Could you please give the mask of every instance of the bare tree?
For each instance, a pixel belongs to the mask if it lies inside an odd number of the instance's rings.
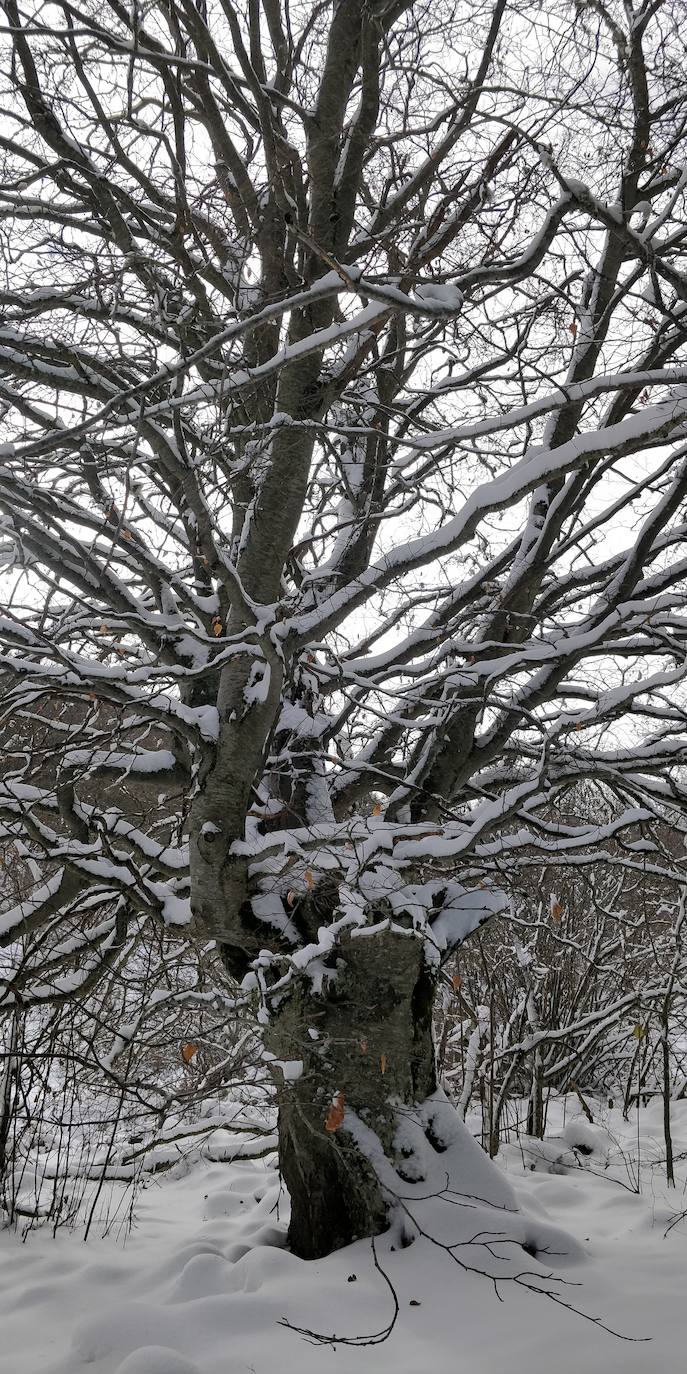
[[[47,967],[22,983],[22,1001],[89,995],[142,923],[194,921],[213,940],[264,1025],[280,1103],[281,1166],[292,1197],[291,1246],[313,1257],[384,1226],[391,1196],[375,1165],[379,1144],[401,1175],[412,1171],[396,1133],[402,1117],[440,1149],[431,1009],[441,964],[474,927],[507,907],[510,878],[535,849],[557,863],[589,863],[614,836],[626,843],[627,862],[652,866],[645,829],[667,801],[683,805],[687,445],[683,11],[680,4],[455,4],[450,0],[336,0],[333,5],[270,0],[154,0],[41,6],[4,0],[1,352],[3,423],[0,488],[7,596],[2,622],[5,736],[17,720],[50,716],[50,748],[39,757],[16,740],[0,788],[2,824],[45,868],[44,884],[1,916],[5,946],[42,931]],[[618,803],[609,819],[566,821],[557,806],[582,777],[600,778]],[[8,974],[3,1006],[16,999]]]

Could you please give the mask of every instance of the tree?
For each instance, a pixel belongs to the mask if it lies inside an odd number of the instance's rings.
[[[193,922],[257,1006],[278,1090],[282,1171],[292,1197],[291,1246],[313,1257],[384,1226],[391,1205],[385,1154],[401,1176],[418,1178],[411,1128],[442,1149],[431,1024],[439,967],[475,926],[507,907],[509,886],[536,849],[556,864],[589,863],[614,836],[625,863],[663,870],[645,830],[656,816],[683,808],[687,453],[683,40],[681,5],[529,4],[348,0],[313,5],[277,0],[32,5],[5,0],[1,395],[4,412],[0,499],[8,594],[2,622],[5,730],[40,713],[52,719],[50,749],[40,755],[15,742],[0,790],[4,835],[21,838],[46,871],[41,887],[2,916],[3,941],[43,931],[49,981],[34,962],[39,999],[68,964],[70,996],[88,996],[140,924]],[[582,778],[600,779],[615,802],[609,819],[567,821],[559,806]],[[82,912],[106,909],[97,931]]]

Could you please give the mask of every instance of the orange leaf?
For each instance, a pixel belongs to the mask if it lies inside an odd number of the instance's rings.
[[[308,868],[305,872],[304,876],[307,887],[312,890],[314,883],[314,879],[313,875],[312,870]]]
[[[372,813],[373,816],[380,816],[382,811],[381,803],[377,802],[373,804]]]
[[[344,1094],[340,1090],[329,1109],[325,1122],[325,1129],[329,1132],[335,1132],[341,1125],[344,1118]]]
[[[222,634],[222,622],[220,617],[215,615],[212,619],[212,631],[214,636],[217,637]]]
[[[563,910],[562,905],[558,900],[552,901],[550,910],[552,919],[557,922],[560,922]]]
[[[573,322],[567,327],[569,331],[572,335],[575,339],[577,332],[578,328],[577,323]]]
[[[199,1049],[199,1045],[192,1043],[186,1043],[181,1048],[181,1052],[182,1058],[185,1064],[189,1064],[197,1054]]]
[[[380,1057],[380,1069],[383,1076],[386,1072],[387,1062],[387,1057],[384,1052]]]
[[[462,977],[458,974],[453,974],[451,980],[454,991],[458,991],[462,985]]]

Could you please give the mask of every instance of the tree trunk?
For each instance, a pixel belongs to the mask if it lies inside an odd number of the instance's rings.
[[[437,1086],[431,1015],[437,974],[425,965],[422,944],[411,934],[387,932],[343,938],[335,968],[325,969],[322,990],[305,974],[275,1014],[268,1038],[269,1049],[286,1067],[273,1069],[278,1082],[280,1159],[282,1174],[291,1198],[290,1247],[297,1256],[315,1259],[362,1237],[378,1234],[387,1224],[391,1199],[358,1141],[371,1129],[399,1175],[416,1180],[411,1138],[403,1123],[404,1111],[422,1103]],[[293,1078],[293,1061],[302,1061],[302,1074]]]
[[[13,1123],[15,1102],[19,1075],[19,1047],[20,1011],[16,1008],[12,1014],[12,1019],[3,1071],[0,1075],[0,1198],[13,1220],[14,1200],[14,1183],[11,1177],[13,1164],[10,1137]]]

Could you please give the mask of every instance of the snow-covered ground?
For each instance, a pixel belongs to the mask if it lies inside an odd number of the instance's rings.
[[[3,1374],[256,1374],[368,1374],[453,1374],[464,1369],[472,1374],[579,1374],[644,1374],[650,1369],[670,1374],[684,1368],[686,1337],[687,1220],[676,1222],[686,1204],[687,1102],[673,1106],[678,1187],[666,1188],[660,1104],[649,1105],[625,1124],[617,1111],[591,1129],[572,1098],[550,1115],[551,1136],[543,1146],[507,1145],[499,1159],[535,1237],[546,1232],[545,1222],[564,1229],[584,1250],[550,1257],[560,1299],[621,1334],[617,1337],[548,1298],[506,1282],[498,1285],[460,1268],[446,1252],[421,1236],[405,1249],[377,1243],[377,1270],[370,1242],[359,1243],[320,1262],[302,1262],[284,1250],[286,1203],[272,1162],[200,1162],[183,1172],[155,1176],[136,1197],[133,1230],[125,1234],[126,1191],[118,1184],[102,1202],[111,1223],[92,1230],[85,1245],[81,1234],[34,1229],[26,1238],[6,1230],[0,1233],[0,1369]],[[389,1338],[375,1345],[314,1344],[281,1323],[350,1339],[370,1337],[386,1328],[394,1316],[394,1289],[400,1309]],[[541,1276],[550,1271],[534,1258],[522,1267]],[[642,1193],[634,1192],[639,1144]],[[576,1155],[571,1145],[592,1146],[592,1154]],[[465,1226],[464,1203],[455,1214]]]

